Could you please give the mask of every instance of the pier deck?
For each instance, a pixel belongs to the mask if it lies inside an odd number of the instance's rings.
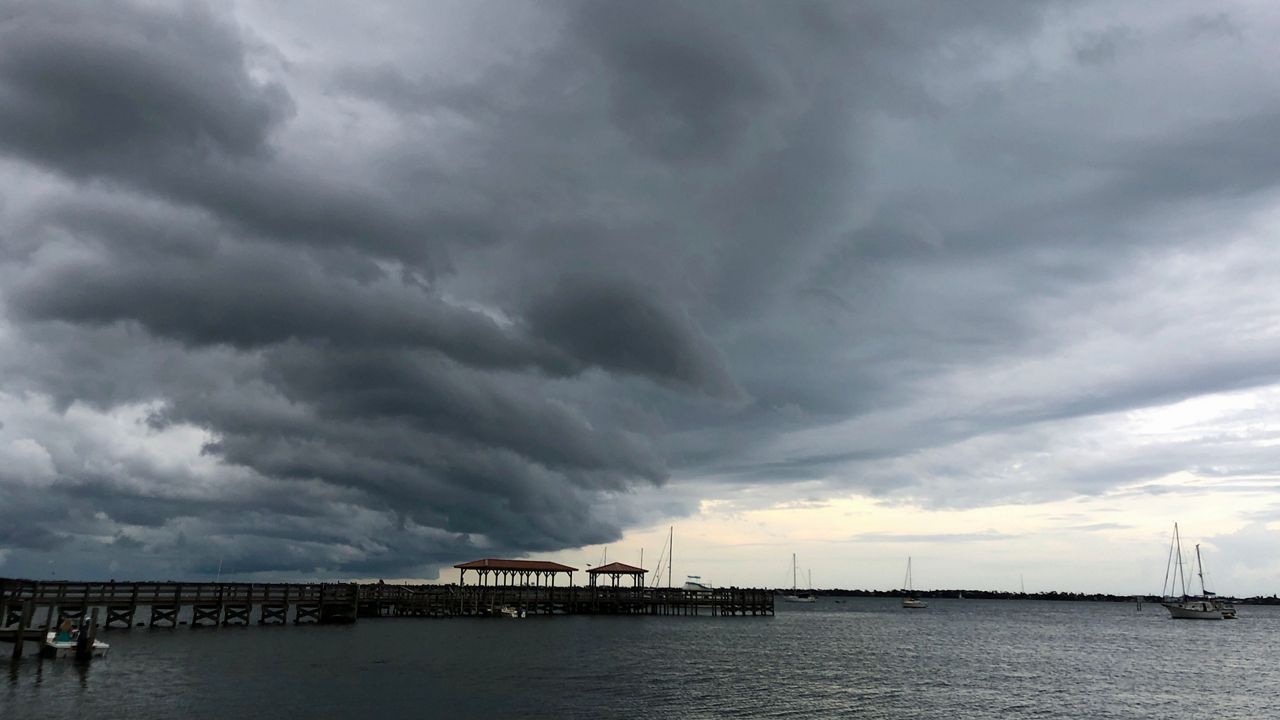
[[[775,596],[771,590],[730,588],[702,591],[669,588],[426,585],[405,585],[374,583],[229,583],[127,582],[46,582],[0,578],[0,641],[15,642],[14,656],[21,653],[21,641],[40,640],[47,628],[55,627],[64,619],[78,620],[95,608],[103,609],[103,628],[215,626],[243,624],[330,623],[356,622],[357,618],[404,617],[438,618],[497,615],[502,607],[514,608],[529,616],[595,614],[673,616],[773,616]]]

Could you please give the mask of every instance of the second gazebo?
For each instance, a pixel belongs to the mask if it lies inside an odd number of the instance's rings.
[[[615,562],[587,570],[590,586],[595,587],[599,576],[604,575],[608,577],[613,587],[619,587],[622,576],[631,576],[633,580],[633,586],[641,588],[644,584],[644,577],[647,572],[645,569],[618,562]]]

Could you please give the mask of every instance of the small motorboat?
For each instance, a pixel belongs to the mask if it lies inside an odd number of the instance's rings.
[[[498,614],[503,617],[516,619],[526,617],[526,611],[509,605],[505,605],[499,608]]]
[[[79,630],[72,630],[69,634],[63,633],[61,639],[57,631],[51,631],[47,633],[45,642],[41,650],[42,657],[51,659],[68,657],[76,658],[79,641]],[[90,652],[90,657],[102,657],[106,655],[110,645],[94,638]]]

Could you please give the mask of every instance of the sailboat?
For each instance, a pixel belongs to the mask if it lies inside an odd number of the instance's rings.
[[[928,607],[927,603],[914,597],[912,578],[911,558],[909,556],[908,561],[905,581],[905,585],[907,590],[907,597],[902,600],[902,607],[909,609],[924,609]]]
[[[1162,604],[1169,612],[1172,619],[1202,619],[1211,620],[1236,619],[1236,612],[1234,606],[1217,598],[1216,594],[1206,590],[1199,543],[1196,547],[1197,569],[1201,587],[1201,596],[1187,595],[1179,531],[1176,522],[1170,550],[1170,560],[1166,568],[1166,578],[1162,590],[1162,594],[1169,589]],[[1172,596],[1174,582],[1180,583],[1182,592],[1180,596]],[[1176,565],[1173,557],[1176,551]]]
[[[801,603],[815,603],[816,599],[812,592],[804,592],[798,591],[797,584],[797,573],[798,567],[795,553],[793,553],[793,586],[791,594],[784,596],[784,602]]]

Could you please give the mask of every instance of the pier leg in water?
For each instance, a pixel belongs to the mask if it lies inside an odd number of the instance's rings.
[[[80,629],[77,639],[76,650],[76,660],[80,662],[86,662],[91,659],[98,620],[98,608],[94,607],[90,616],[81,616]]]
[[[11,657],[16,660],[21,658],[26,631],[30,623],[34,610],[34,605],[32,601],[28,600],[23,604],[17,627],[12,655]]]

